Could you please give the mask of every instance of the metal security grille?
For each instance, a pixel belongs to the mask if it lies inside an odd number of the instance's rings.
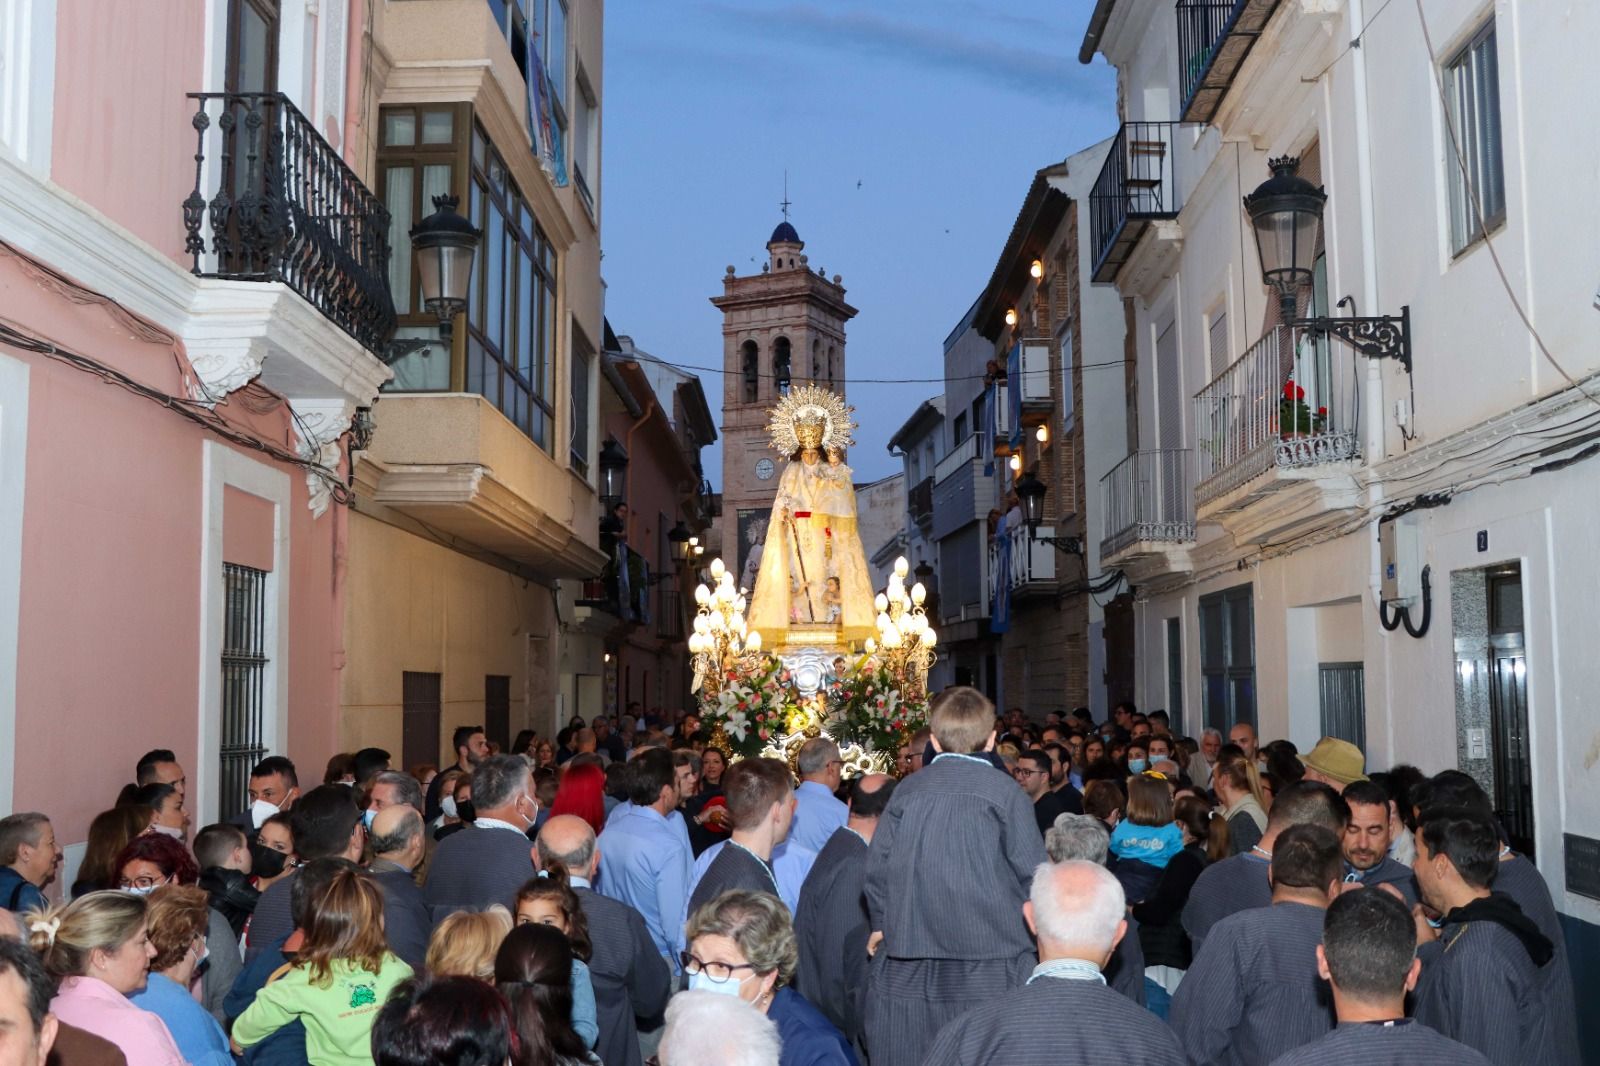
[[[224,821],[247,807],[248,772],[267,753],[264,741],[264,692],[267,666],[266,601],[268,572],[234,564],[224,564],[224,630],[221,662],[222,686],[219,813]]]
[[[1256,705],[1253,657],[1253,607],[1251,586],[1247,584],[1201,597],[1199,605],[1203,721],[1205,726],[1226,732],[1240,722],[1256,725]]]
[[[1364,669],[1362,662],[1319,663],[1319,680],[1321,731],[1325,735],[1348,741],[1364,751],[1365,746]]]

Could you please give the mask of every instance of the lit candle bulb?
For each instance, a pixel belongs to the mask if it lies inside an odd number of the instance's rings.
[[[926,596],[926,588],[921,582],[917,582],[912,586],[910,594],[912,603],[920,607],[925,602]]]
[[[711,599],[711,589],[707,586],[703,584],[695,586],[695,599],[698,604],[703,606],[708,604]]]
[[[935,631],[931,627],[923,629],[920,635],[920,640],[922,645],[927,648],[934,648],[937,639]]]
[[[720,581],[726,572],[725,565],[719,557],[714,559],[710,565],[710,573],[713,579]]]
[[[753,630],[749,632],[745,642],[745,649],[751,652],[760,652],[763,643],[760,630]]]
[[[896,559],[894,566],[895,575],[902,579],[909,573],[910,569],[908,561],[903,555]]]
[[[888,596],[884,593],[879,593],[875,598],[874,604],[878,612],[883,612],[887,610],[889,603]]]

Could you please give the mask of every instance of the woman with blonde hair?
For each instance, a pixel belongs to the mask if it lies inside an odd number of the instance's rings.
[[[171,884],[162,886],[150,894],[147,914],[149,940],[154,950],[146,987],[129,997],[134,1004],[156,1015],[165,1023],[185,1060],[198,1066],[233,1066],[227,1038],[217,1020],[188,992],[199,964],[207,958],[208,893],[199,887]]]
[[[1266,827],[1268,802],[1255,762],[1241,753],[1226,752],[1220,756],[1212,771],[1212,785],[1228,828],[1230,851],[1235,855],[1250,851],[1262,838]]]
[[[856,1066],[857,1061],[844,1035],[815,1007],[789,985],[798,966],[798,946],[789,911],[775,895],[732,889],[703,904],[690,918],[684,934],[688,947],[681,958],[690,989],[735,995],[764,1012],[777,1026],[782,1044],[779,1066]]]
[[[481,912],[460,911],[448,915],[434,928],[425,957],[425,969],[434,976],[467,976],[493,981],[496,954],[513,925],[512,915],[504,906],[494,905]]]
[[[371,1031],[380,1009],[395,987],[413,974],[411,968],[388,950],[382,925],[383,901],[381,890],[365,873],[344,869],[333,876],[321,896],[310,906],[302,943],[292,963],[274,975],[232,1025],[233,1044],[242,1049],[253,1046],[296,1019],[305,1026],[307,1060],[315,1066],[340,1066],[371,1061]]]
[[[117,1045],[129,1062],[147,1066],[179,1066],[185,1061],[165,1023],[156,1015],[133,1004],[127,997],[145,987],[150,961],[155,952],[147,933],[147,906],[144,898],[117,891],[96,891],[67,904],[21,916],[29,943],[59,987],[49,1010],[62,1022],[92,1033]]]

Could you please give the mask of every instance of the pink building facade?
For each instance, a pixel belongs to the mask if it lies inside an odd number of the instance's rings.
[[[370,153],[353,121],[361,109],[364,0],[322,0],[315,8],[273,0],[0,0],[0,811],[44,810],[69,854],[60,883],[69,883],[91,817],[111,805],[144,750],[171,747],[188,772],[188,806],[196,827],[240,809],[246,769],[264,753],[287,754],[313,785],[338,741],[350,430],[391,373],[377,354],[394,323],[385,272],[387,225],[359,176]],[[242,209],[253,194],[260,216]]]

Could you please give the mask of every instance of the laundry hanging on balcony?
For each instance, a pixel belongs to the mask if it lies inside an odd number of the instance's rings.
[[[538,48],[539,35],[529,33],[526,54],[528,123],[533,153],[543,169],[556,186],[566,186],[568,182],[562,131],[556,121],[547,76]]]

